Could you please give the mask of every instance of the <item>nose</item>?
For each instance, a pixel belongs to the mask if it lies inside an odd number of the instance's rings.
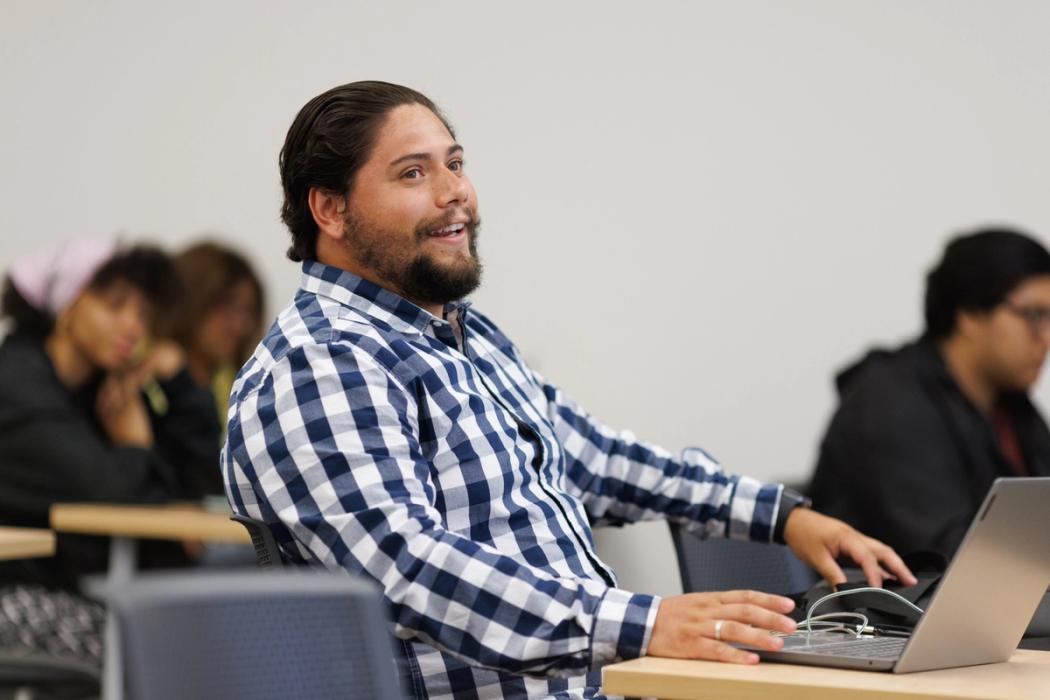
[[[471,189],[470,182],[465,175],[443,168],[437,179],[436,193],[438,205],[443,208],[454,205],[464,205],[468,203]]]
[[[125,336],[134,342],[137,342],[146,336],[148,329],[147,312],[137,304],[127,304],[121,315],[121,329]]]
[[[1042,324],[1037,331],[1037,337],[1044,355],[1050,350],[1050,324]]]

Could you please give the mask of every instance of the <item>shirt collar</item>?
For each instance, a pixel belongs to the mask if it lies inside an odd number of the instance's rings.
[[[392,292],[348,271],[311,260],[303,261],[300,287],[305,291],[329,298],[339,303],[385,323],[402,332],[427,333],[431,328],[450,325],[447,319],[452,311],[458,311],[457,317],[461,323],[472,302],[459,300],[445,304],[443,312],[444,318],[439,318],[415,304]]]

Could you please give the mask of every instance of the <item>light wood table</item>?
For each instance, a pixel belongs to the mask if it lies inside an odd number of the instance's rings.
[[[53,504],[50,511],[50,522],[55,531],[86,535],[111,536],[109,565],[103,597],[113,595],[121,585],[133,577],[137,566],[137,539],[152,539],[250,544],[251,540],[245,528],[229,519],[229,514],[206,511],[194,504],[182,503],[158,505],[139,505],[84,503]],[[107,617],[105,658],[102,695],[106,700],[120,700],[123,696],[123,676],[118,625],[111,611]]]
[[[7,527],[3,525],[0,529],[0,559],[14,559],[52,556],[55,552],[55,535],[53,531],[39,528]]]
[[[995,664],[904,674],[845,670],[763,662],[753,666],[646,657],[604,667],[603,691],[611,695],[655,697],[667,700],[743,700],[765,698],[780,700],[1047,700],[1050,696],[1050,651],[1017,650],[1008,662]]]
[[[56,531],[83,534],[138,539],[188,540],[250,544],[250,538],[244,526],[230,520],[228,514],[207,511],[190,504],[140,505],[119,505],[88,503],[66,503],[53,505],[50,512],[51,525]]]

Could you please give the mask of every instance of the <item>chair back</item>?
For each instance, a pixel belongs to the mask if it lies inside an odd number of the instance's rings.
[[[262,574],[249,572],[150,574],[133,579],[111,601],[118,621],[130,697],[169,700],[192,698],[196,700],[303,700],[321,698],[384,700],[398,698],[394,655],[381,596],[371,584],[342,573],[293,570]]]
[[[0,649],[0,697],[7,697],[5,691],[13,690],[12,698],[36,697],[38,690],[41,697],[82,698],[95,698],[99,697],[101,677],[99,669],[85,662],[32,651]]]
[[[243,525],[249,533],[254,549],[258,566],[262,568],[282,568],[284,564],[279,548],[268,526],[262,521],[244,515],[234,514],[230,519]]]
[[[721,538],[702,539],[675,524],[670,524],[671,533],[678,560],[684,592],[739,590],[748,589],[783,595],[806,591],[819,579],[819,575],[799,560],[787,546]]]

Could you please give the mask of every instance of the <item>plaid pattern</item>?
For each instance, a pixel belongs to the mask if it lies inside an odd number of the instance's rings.
[[[282,312],[233,385],[222,465],[233,510],[268,522],[286,554],[309,563],[368,575],[383,587],[404,652],[405,683],[417,697],[594,697],[602,664],[644,655],[660,599],[616,588],[615,574],[596,555],[590,525],[668,517],[709,535],[769,541],[780,487],[725,474],[703,450],[689,449],[678,457],[599,424],[563,393],[528,368],[513,345],[493,323],[463,302],[448,305],[443,320],[371,283],[339,269],[307,261],[295,301]]]

